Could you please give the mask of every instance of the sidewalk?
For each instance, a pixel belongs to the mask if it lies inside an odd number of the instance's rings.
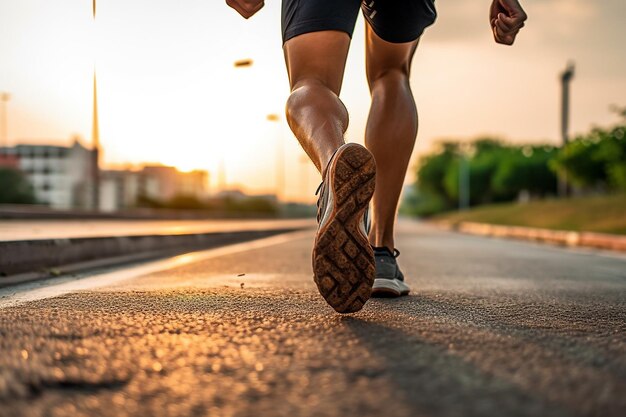
[[[219,220],[209,219],[211,220],[0,220],[0,242],[6,241],[46,239],[59,239],[120,236],[157,235],[174,235],[259,230],[269,230],[279,228],[299,228],[314,225],[313,221],[309,219],[292,219],[278,220],[274,219],[262,220],[233,220],[229,219]]]
[[[583,247],[622,252],[626,252],[626,236],[589,232],[584,232],[566,231],[524,227],[518,226],[508,226],[491,224],[468,222],[461,222],[457,224],[452,224],[440,221],[437,225],[446,229],[475,235],[510,238],[535,241],[554,244],[571,247]]]
[[[178,254],[192,250],[215,247],[313,227],[315,223],[313,219],[283,220],[209,220],[175,221],[98,220],[78,221],[65,220],[55,221],[0,221],[0,287],[47,277],[101,267]]]

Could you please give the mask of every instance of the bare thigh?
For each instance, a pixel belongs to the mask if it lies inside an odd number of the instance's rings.
[[[322,31],[304,34],[290,39],[283,46],[291,89],[297,88],[305,80],[322,83],[338,96],[340,91],[350,42],[350,38],[345,32],[335,31]]]
[[[408,78],[410,74],[412,59],[420,39],[411,42],[403,43],[391,43],[383,40],[376,34],[368,23],[366,23],[366,70],[368,82],[371,89],[375,81],[385,75],[390,71],[397,71]]]

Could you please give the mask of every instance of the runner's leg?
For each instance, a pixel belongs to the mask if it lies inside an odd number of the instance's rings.
[[[287,103],[287,118],[292,129],[302,145],[323,175],[323,181],[318,202],[318,227],[313,247],[312,264],[315,282],[322,296],[339,313],[350,313],[360,310],[371,295],[376,270],[374,256],[365,229],[364,215],[374,190],[376,164],[370,152],[360,145],[352,143],[345,145],[343,136],[348,124],[348,113],[338,97],[341,85],[350,39],[346,32],[322,30],[303,34],[287,40],[284,48],[292,91]],[[355,17],[359,9],[353,8]]]
[[[375,191],[372,201],[372,226],[369,234],[371,245],[379,247],[385,246],[394,251],[394,226],[399,197],[402,190],[404,179],[416,138],[418,123],[417,112],[409,81],[411,61],[419,40],[403,43],[392,43],[383,41],[366,22],[366,70],[372,101],[366,129],[365,140],[366,147],[372,152],[376,160],[377,168]]]
[[[335,150],[345,143],[343,137],[348,125],[348,112],[338,96],[340,92],[350,39],[347,33],[339,31],[319,31],[300,35],[285,41],[284,50],[291,90],[286,107],[287,121],[298,140],[319,171],[323,171]]]

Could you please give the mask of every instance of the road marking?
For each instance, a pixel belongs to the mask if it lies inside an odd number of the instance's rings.
[[[312,238],[312,230],[305,230],[287,233],[242,243],[229,245],[217,248],[193,252],[169,258],[149,262],[115,271],[80,277],[67,281],[59,283],[59,279],[48,280],[43,282],[28,283],[17,286],[0,289],[0,309],[19,305],[24,303],[58,296],[72,292],[88,290],[108,286],[144,275],[210,259],[239,253],[281,244],[305,238]]]

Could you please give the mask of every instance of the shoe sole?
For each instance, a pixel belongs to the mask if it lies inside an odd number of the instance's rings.
[[[314,279],[321,294],[332,308],[341,313],[350,313],[359,311],[370,297],[375,275],[375,264],[373,251],[361,224],[364,213],[374,192],[376,167],[373,155],[360,144],[347,144],[338,150],[329,167],[328,177],[331,196],[328,202],[332,204],[330,215],[317,233],[313,251],[313,263]]]
[[[372,289],[372,297],[398,297],[409,294],[410,288],[403,282],[396,279],[377,278],[374,282]]]

